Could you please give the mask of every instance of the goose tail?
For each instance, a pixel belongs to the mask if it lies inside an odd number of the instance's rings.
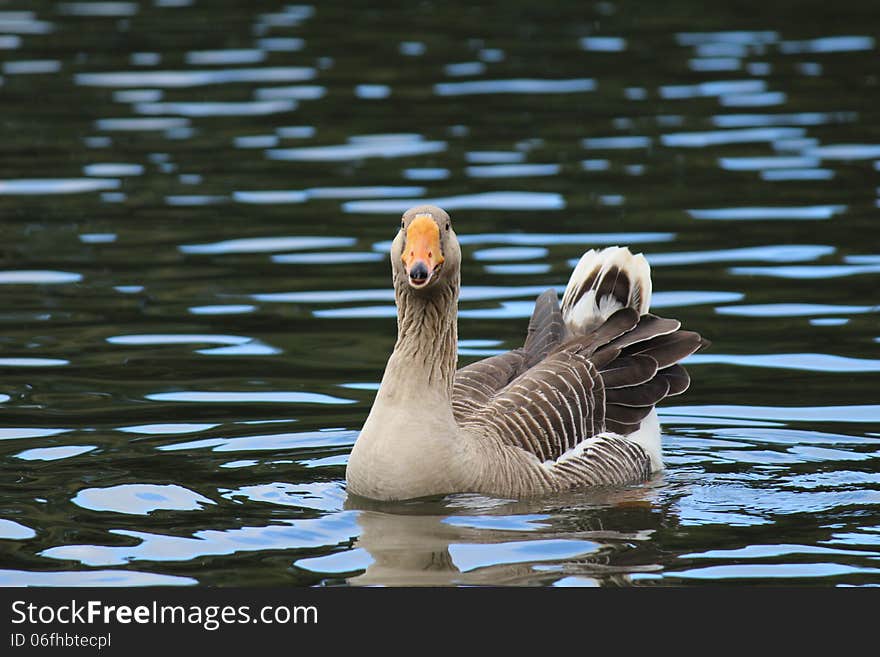
[[[612,246],[601,250],[590,250],[583,254],[573,272],[564,292],[561,307],[562,316],[567,330],[573,335],[582,335],[588,333],[606,321],[613,313],[622,308],[631,307],[643,316],[649,309],[652,290],[650,267],[643,254],[632,254],[628,248]]]

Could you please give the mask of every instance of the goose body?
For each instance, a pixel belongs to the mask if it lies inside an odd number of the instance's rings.
[[[686,391],[690,379],[679,361],[706,344],[698,334],[680,329],[680,322],[648,314],[651,294],[650,270],[644,257],[617,247],[585,252],[572,274],[560,304],[552,288],[537,298],[524,346],[457,369],[457,306],[460,283],[460,249],[447,212],[434,206],[420,206],[406,211],[391,249],[392,274],[398,313],[398,337],[372,408],[351,453],[346,472],[348,492],[385,501],[459,492],[472,492],[520,498],[597,485],[639,482],[662,468],[659,422],[654,406],[664,398]]]

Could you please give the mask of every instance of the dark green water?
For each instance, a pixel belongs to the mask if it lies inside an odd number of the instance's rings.
[[[0,2],[0,374],[0,585],[214,585],[425,584],[636,585],[750,583],[861,585],[880,583],[880,233],[877,228],[880,145],[878,9],[865,2],[743,2],[709,8],[700,2],[646,3],[336,3],[311,7],[264,1],[145,0],[141,2]],[[462,362],[520,345],[535,296],[548,286],[564,286],[575,259],[588,248],[621,243],[645,252],[654,269],[654,312],[676,318],[714,341],[712,349],[688,359],[692,389],[662,409],[666,471],[646,484],[527,503],[465,495],[403,504],[366,506],[345,498],[344,468],[396,335],[386,251],[403,209],[424,199],[438,200],[454,217],[464,253],[460,330]]]

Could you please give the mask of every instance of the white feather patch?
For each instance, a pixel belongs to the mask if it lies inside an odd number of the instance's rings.
[[[591,250],[584,253],[573,271],[565,290],[562,303],[563,318],[570,332],[574,334],[584,333],[603,321],[623,305],[614,296],[604,295],[601,299],[596,299],[596,291],[603,277],[612,267],[616,267],[630,282],[627,304],[637,310],[641,316],[649,310],[652,288],[649,264],[642,254],[633,255],[628,248],[613,246],[599,251]],[[588,290],[582,290],[593,272],[600,271],[593,279]],[[571,303],[579,296],[576,303]]]
[[[651,459],[651,471],[656,472],[664,468],[662,457],[661,434],[661,429],[656,409],[653,409],[642,421],[638,430],[625,437],[627,439],[638,444],[644,449]]]
[[[662,457],[661,431],[656,409],[653,409],[650,414],[643,419],[638,430],[627,436],[620,436],[614,433],[608,432],[587,438],[565,452],[555,460],[546,460],[541,464],[546,468],[551,468],[566,461],[582,457],[590,447],[600,442],[604,437],[613,436],[636,443],[646,452],[650,459],[652,473],[659,471],[664,468]]]

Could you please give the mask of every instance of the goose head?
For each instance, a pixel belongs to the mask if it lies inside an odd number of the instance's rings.
[[[428,205],[412,207],[403,214],[398,233],[392,243],[391,256],[395,287],[426,294],[441,287],[458,284],[461,255],[459,244],[452,227],[449,215],[439,207]]]

